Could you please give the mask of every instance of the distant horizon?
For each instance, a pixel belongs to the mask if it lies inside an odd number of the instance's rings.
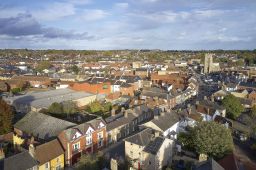
[[[256,51],[256,47],[255,49],[207,49],[195,50],[183,49],[185,50],[167,49],[168,50],[164,49],[41,49],[37,48],[39,49],[19,48],[0,48],[0,50],[25,50],[34,51],[38,50],[39,51],[56,50],[61,51],[59,50],[68,51],[72,51],[70,50],[77,51],[123,51],[127,50],[132,51],[147,50],[152,51],[156,50],[165,51],[195,51]]]
[[[106,1],[94,0],[48,0],[40,1],[28,0],[24,1],[14,0],[9,0],[1,3],[0,8],[0,48],[9,49],[67,49],[82,50],[86,49],[90,50],[133,49],[150,49],[173,50],[213,50],[217,49],[232,50],[240,49],[243,50],[255,50],[256,38],[256,0],[217,0],[213,1],[199,0],[160,0],[110,0]]]

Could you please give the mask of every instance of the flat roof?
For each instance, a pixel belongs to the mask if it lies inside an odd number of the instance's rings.
[[[87,97],[95,95],[95,94],[79,91],[77,91],[69,89],[59,89],[55,90],[51,90],[42,92],[30,92],[24,95],[17,96],[5,98],[9,101],[14,105],[19,105],[23,104],[24,105],[28,105],[37,108],[48,108],[51,104],[55,102],[60,103],[66,101],[70,101],[76,100]]]

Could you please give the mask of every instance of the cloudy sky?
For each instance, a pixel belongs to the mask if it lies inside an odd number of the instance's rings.
[[[256,0],[127,0],[125,1],[113,0],[25,0],[0,0],[0,48],[58,49],[155,49],[186,50],[215,49],[256,49]]]

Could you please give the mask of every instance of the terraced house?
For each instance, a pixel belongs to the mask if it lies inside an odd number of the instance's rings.
[[[68,165],[72,165],[76,163],[79,159],[81,156],[81,154],[91,153],[95,153],[96,151],[100,150],[106,146],[107,137],[106,134],[106,124],[103,119],[99,118],[87,122],[79,125],[68,129],[61,132],[59,136],[58,137],[61,142],[63,147],[65,151],[65,164]]]

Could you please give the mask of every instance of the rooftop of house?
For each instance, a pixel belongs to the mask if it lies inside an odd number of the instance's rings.
[[[44,164],[49,161],[55,158],[56,158],[61,155],[65,152],[60,143],[58,140],[59,139],[55,139],[51,141],[35,147],[35,156],[40,165]]]
[[[197,166],[195,169],[196,170],[225,170],[222,166],[217,163],[214,159],[211,158],[209,159],[208,160],[203,162],[198,165]]]
[[[176,113],[172,112],[161,112],[160,115],[155,116],[151,121],[153,123],[157,126],[163,131],[165,131],[171,127],[178,122],[179,122],[179,117]]]
[[[31,169],[39,164],[38,163],[33,157],[32,157],[28,151],[24,151],[22,152],[17,154],[10,157],[3,159],[5,160],[0,161],[0,169],[3,170],[24,170]]]
[[[161,147],[165,139],[166,138],[161,137],[157,137],[155,138],[149,142],[149,144],[145,147],[143,151],[144,151],[148,153],[152,153],[150,154],[156,155]]]
[[[66,121],[41,113],[35,112],[31,112],[29,113],[28,113],[19,121],[14,125],[14,127],[26,133],[27,134],[35,136],[33,137],[38,137],[39,139],[48,140],[49,140],[57,136],[61,131],[71,127],[76,126],[76,124]]]
[[[152,139],[153,136],[154,138],[154,131],[152,129],[148,128],[145,129],[140,132],[125,139],[125,141],[135,144],[142,146],[147,146],[150,142]]]

